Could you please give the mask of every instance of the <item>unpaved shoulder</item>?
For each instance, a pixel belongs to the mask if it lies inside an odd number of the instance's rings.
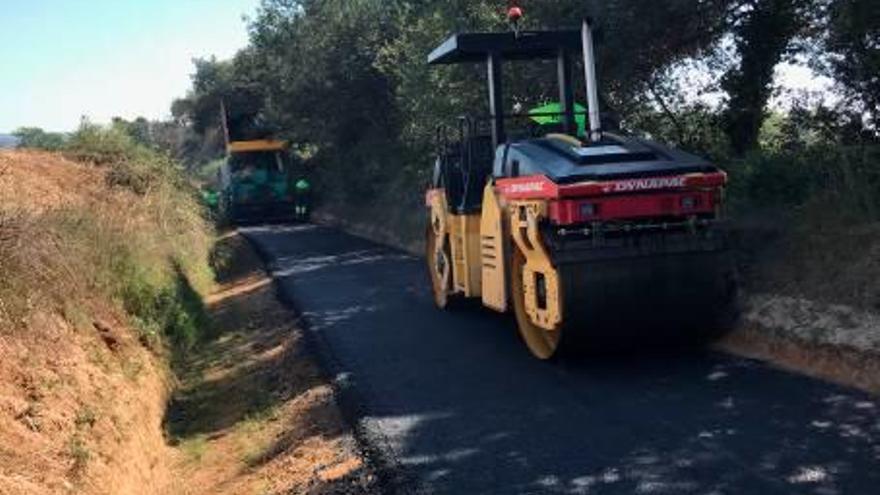
[[[217,330],[214,339],[180,365],[182,385],[168,411],[165,428],[183,456],[179,469],[189,495],[305,493],[313,494],[378,493],[376,481],[336,403],[334,391],[310,354],[303,331],[296,324],[296,317],[276,299],[271,279],[266,276],[260,261],[243,238],[233,234],[225,237],[220,243],[221,286],[207,303]]]

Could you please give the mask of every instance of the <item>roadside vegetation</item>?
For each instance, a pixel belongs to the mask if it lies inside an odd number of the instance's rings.
[[[169,361],[182,363],[211,332],[202,298],[214,285],[209,259],[215,236],[195,193],[178,168],[165,155],[139,145],[118,127],[102,127],[85,123],[54,152],[28,150],[0,151],[0,355],[0,492],[26,495],[53,493],[168,493],[176,487],[174,451],[166,445],[161,421],[173,382]]]
[[[19,191],[18,197],[5,197],[0,209],[3,236],[0,240],[0,321],[4,328],[19,326],[34,305],[62,307],[66,311],[80,312],[78,298],[103,297],[118,303],[126,312],[143,340],[158,349],[167,341],[180,351],[190,348],[207,328],[200,296],[212,287],[212,274],[208,262],[213,239],[213,228],[206,220],[196,193],[174,162],[165,155],[137,143],[118,127],[105,128],[85,123],[58,147],[62,154],[75,162],[88,164],[99,172],[89,175],[97,184],[88,185],[94,196],[80,201],[41,205],[29,209],[28,191]]]
[[[79,129],[40,151],[41,141],[22,139],[31,149],[0,151],[0,364],[0,493],[30,494],[61,493],[117,494],[376,493],[376,482],[335,403],[334,391],[310,354],[295,317],[278,302],[261,262],[243,238],[232,233],[218,237],[190,176],[171,156],[137,135],[141,125],[118,120],[110,127],[83,123]]]

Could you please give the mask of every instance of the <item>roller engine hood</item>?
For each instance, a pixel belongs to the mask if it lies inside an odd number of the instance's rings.
[[[707,161],[692,154],[641,139],[609,136],[605,140],[587,145],[578,145],[569,140],[550,137],[526,140],[498,146],[496,153],[493,171],[495,177],[515,177],[535,175],[544,175],[554,182],[561,184],[585,181],[611,180],[616,179],[717,172],[719,169]]]

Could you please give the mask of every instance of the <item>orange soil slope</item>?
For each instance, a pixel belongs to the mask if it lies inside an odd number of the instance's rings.
[[[77,294],[85,303],[69,307],[53,307],[34,302],[21,322],[0,323],[0,495],[81,493],[92,494],[158,494],[175,492],[171,473],[174,451],[165,445],[161,422],[169,387],[164,365],[138,342],[115,303]],[[21,151],[1,151],[0,156],[0,213],[9,218],[24,218],[55,209],[88,208],[95,203],[126,199],[123,192],[111,191],[105,186],[103,170],[71,162],[56,154]],[[0,221],[0,232],[25,250],[33,237],[8,230]]]

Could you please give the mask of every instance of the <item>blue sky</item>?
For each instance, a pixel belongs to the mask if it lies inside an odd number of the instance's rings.
[[[160,118],[168,116],[171,100],[186,93],[192,71],[191,58],[214,55],[225,59],[247,44],[246,25],[241,16],[255,14],[260,0],[0,0],[0,132],[9,132],[20,126],[36,126],[55,131],[68,131],[74,129],[84,114],[96,122],[107,122],[114,116]]]
[[[140,115],[154,120],[167,117],[172,99],[184,95],[189,86],[193,58],[213,55],[226,59],[247,44],[247,28],[242,16],[255,14],[260,0],[0,0],[0,133],[10,132],[21,126],[35,126],[54,131],[74,130],[84,114],[94,122],[105,123],[115,116],[132,119]],[[805,67],[782,64],[777,69],[777,83],[786,88],[826,90],[831,82],[818,77]],[[777,97],[774,106],[786,106]]]

